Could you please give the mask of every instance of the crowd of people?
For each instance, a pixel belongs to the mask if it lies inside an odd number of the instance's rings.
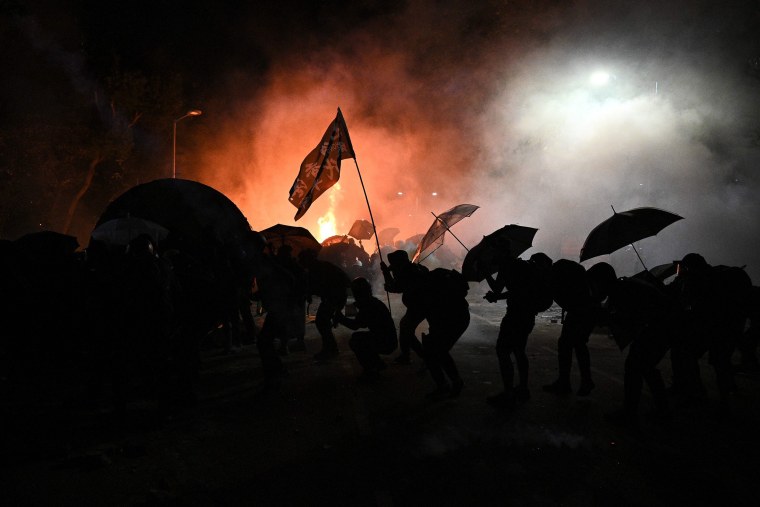
[[[350,277],[341,267],[321,258],[311,249],[295,253],[287,243],[276,249],[261,247],[255,255],[228,250],[222,245],[212,245],[203,263],[176,250],[159,251],[149,236],[139,236],[118,256],[94,242],[74,263],[53,266],[48,274],[37,268],[39,283],[15,268],[11,248],[3,249],[3,323],[6,333],[1,356],[5,379],[26,374],[27,365],[17,359],[32,347],[27,326],[35,326],[32,334],[49,340],[36,350],[51,350],[51,364],[79,361],[82,383],[94,390],[111,381],[117,406],[123,407],[136,378],[145,392],[154,393],[176,384],[184,394],[192,391],[200,358],[197,350],[211,332],[221,331],[225,351],[232,352],[243,343],[256,344],[267,390],[277,390],[286,371],[281,356],[306,350],[304,338],[312,298],[319,298],[314,320],[322,344],[313,361],[330,361],[340,352],[334,331],[339,325],[353,330],[348,344],[362,369],[361,381],[373,382],[386,367],[385,359],[407,366],[417,355],[434,384],[428,398],[457,397],[465,386],[451,350],[469,326],[468,283],[459,270],[448,267],[430,268],[410,261],[408,251],[399,249],[365,263],[379,270],[378,277]],[[489,287],[483,298],[492,304],[506,300],[506,311],[494,338],[503,387],[484,401],[500,410],[513,410],[531,398],[527,347],[537,314],[556,303],[562,310],[562,326],[557,342],[558,378],[542,389],[554,395],[588,396],[595,387],[587,341],[596,327],[605,325],[622,349],[627,349],[624,373],[624,397],[620,410],[609,413],[609,421],[623,424],[636,423],[643,384],[651,390],[659,421],[671,417],[667,388],[688,401],[706,397],[699,363],[706,354],[714,371],[723,415],[729,413],[736,368],[731,359],[738,350],[743,370],[760,371],[756,350],[760,336],[758,325],[758,291],[742,267],[710,266],[700,254],[690,253],[677,262],[677,274],[669,284],[645,271],[642,276],[619,277],[608,263],[598,262],[587,269],[577,262],[536,253],[526,259],[514,258],[506,244],[483,277]],[[405,309],[396,326],[386,302],[374,296],[384,291],[400,295]],[[34,316],[52,297],[61,303],[52,325]],[[673,367],[672,385],[668,388],[657,367],[668,353]],[[570,380],[574,355],[581,382],[574,390]],[[427,321],[427,332],[417,334],[422,322]],[[29,290],[37,282],[41,290]]]
[[[602,261],[588,268],[568,259],[553,260],[543,253],[534,253],[528,260],[512,257],[506,247],[495,261],[495,272],[483,275],[489,289],[483,297],[490,303],[506,300],[506,312],[494,337],[503,389],[484,400],[499,410],[512,410],[530,399],[529,361],[526,349],[537,315],[555,303],[562,309],[562,326],[557,342],[558,377],[542,390],[557,396],[569,395],[588,396],[596,386],[592,377],[591,356],[587,344],[596,327],[605,326],[622,349],[627,349],[624,372],[624,398],[619,409],[606,414],[609,421],[618,424],[636,424],[643,385],[647,385],[655,402],[654,420],[665,421],[671,417],[667,389],[688,402],[706,397],[699,362],[706,354],[716,376],[722,416],[729,413],[735,370],[760,371],[756,353],[758,341],[758,291],[742,267],[710,266],[701,255],[692,252],[676,263],[677,274],[669,284],[647,271],[633,277],[619,277],[612,266]],[[315,321],[323,343],[314,360],[328,360],[338,353],[332,327],[343,325],[353,330],[349,344],[363,370],[361,381],[373,381],[386,366],[383,357],[398,352],[393,361],[398,364],[410,364],[412,353],[421,359],[435,386],[427,396],[432,399],[458,396],[464,386],[451,350],[469,326],[468,283],[457,269],[430,268],[411,262],[405,249],[387,253],[388,264],[380,262],[384,291],[400,294],[405,310],[396,329],[386,304],[375,296],[370,281],[361,276],[350,281],[347,276],[309,252],[301,252],[298,263],[305,272],[305,296],[318,295],[321,301]],[[667,387],[657,367],[669,351],[672,364],[672,385]],[[358,312],[353,319],[342,313],[347,293],[352,292]],[[570,382],[574,355],[580,375],[580,383],[575,390]],[[731,359],[738,349],[742,364],[734,366]],[[426,320],[429,330],[418,335],[418,327]]]

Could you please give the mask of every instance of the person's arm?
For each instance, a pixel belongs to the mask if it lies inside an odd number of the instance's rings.
[[[349,328],[354,331],[366,326],[361,326],[359,322],[355,319],[345,317],[341,311],[337,311],[333,317],[333,327],[337,327],[339,324]]]
[[[502,292],[505,286],[505,285],[499,276],[495,280],[492,275],[488,274],[485,278],[488,284],[490,289],[483,298],[492,303],[497,301],[502,300],[507,298],[507,292]]]

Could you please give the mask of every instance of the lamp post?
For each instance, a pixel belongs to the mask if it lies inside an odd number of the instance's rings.
[[[172,168],[172,178],[176,180],[176,137],[177,123],[185,118],[193,116],[198,116],[202,114],[202,110],[191,110],[182,116],[178,118],[173,121],[173,145]]]

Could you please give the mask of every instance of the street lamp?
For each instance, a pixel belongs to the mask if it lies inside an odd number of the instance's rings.
[[[198,116],[202,114],[202,110],[191,110],[182,116],[178,118],[173,121],[173,146],[172,169],[172,178],[175,179],[176,177],[176,135],[177,123],[185,118],[193,116]]]

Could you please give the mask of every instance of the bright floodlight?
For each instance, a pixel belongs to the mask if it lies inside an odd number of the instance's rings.
[[[602,71],[595,71],[590,77],[590,81],[592,85],[599,87],[604,86],[609,83],[610,77],[609,73]]]

